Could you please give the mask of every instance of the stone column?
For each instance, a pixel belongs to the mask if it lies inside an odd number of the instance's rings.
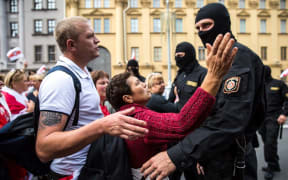
[[[24,26],[25,22],[24,5],[24,0],[19,0],[19,10],[18,19],[19,35],[19,47],[22,51],[23,55],[24,53],[24,58],[19,58],[16,63],[16,68],[20,69],[23,68],[23,62],[25,59],[26,52],[25,49],[25,28]]]
[[[0,70],[6,69],[7,67],[7,59],[6,54],[8,51],[8,37],[7,39],[8,34],[7,29],[8,31],[7,14],[6,9],[5,0],[0,0],[0,26],[3,27],[0,32],[0,56]]]
[[[127,22],[126,23],[125,25],[123,22],[123,15],[122,17],[123,9],[123,1],[119,0],[117,0],[115,1],[116,11],[116,15],[115,20],[116,18],[116,48],[115,46],[116,52],[116,64],[119,65],[123,65],[125,61],[123,55],[124,50],[123,49],[123,26],[126,26]],[[114,62],[113,64],[115,64]]]

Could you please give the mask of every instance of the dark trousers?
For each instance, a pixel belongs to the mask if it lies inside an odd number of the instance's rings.
[[[246,166],[244,172],[244,180],[257,180],[257,159],[256,152],[252,144],[253,143],[248,143],[246,150],[245,161]]]
[[[279,127],[280,127],[276,119],[274,118],[269,118],[267,119],[266,119],[259,130],[259,132],[261,135],[264,145],[264,156],[265,160],[267,163],[269,168],[276,169],[280,168],[279,162],[278,149],[278,139]]]

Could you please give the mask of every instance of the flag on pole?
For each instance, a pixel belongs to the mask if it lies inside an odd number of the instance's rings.
[[[280,78],[286,77],[288,74],[288,69],[285,70],[281,73]]]
[[[130,59],[136,60],[136,54],[134,49],[132,49],[131,59],[130,57]]]
[[[15,61],[20,58],[24,57],[24,55],[19,47],[16,47],[12,49],[7,52],[7,57],[8,57],[10,61]]]
[[[45,67],[47,66],[43,65],[37,70],[36,74],[44,74],[45,73],[47,68]]]

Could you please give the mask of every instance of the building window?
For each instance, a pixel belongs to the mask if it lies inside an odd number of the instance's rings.
[[[10,25],[10,36],[13,37],[18,37],[18,23],[16,22],[11,22]]]
[[[281,60],[287,60],[287,47],[281,47]]]
[[[261,59],[263,60],[267,60],[267,47],[261,47]]]
[[[138,7],[138,3],[137,0],[130,0],[130,4],[131,8],[137,8]]]
[[[154,18],[153,21],[153,32],[161,32],[161,27],[160,18]]]
[[[41,62],[42,60],[42,46],[40,45],[36,45],[35,47],[34,45],[34,50],[35,62]]]
[[[198,59],[201,60],[205,60],[205,47],[201,46],[198,48]]]
[[[286,20],[284,19],[283,18],[280,22],[280,33],[286,33],[287,32],[286,29]]]
[[[42,20],[34,20],[34,33],[37,34],[42,33],[42,26],[43,28]]]
[[[109,33],[110,31],[110,19],[109,18],[105,18],[104,21],[104,33]]]
[[[175,0],[175,8],[181,8],[182,6],[182,0]]]
[[[266,0],[260,0],[259,8],[261,9],[265,9],[266,7]]]
[[[197,0],[196,5],[197,8],[200,8],[204,6],[204,0]]]
[[[240,33],[246,33],[246,19],[240,19]]]
[[[13,13],[17,13],[18,11],[18,1],[16,0],[10,0],[10,12]]]
[[[280,0],[280,9],[286,9],[286,0]]]
[[[101,8],[101,0],[94,0],[94,8]]]
[[[138,19],[136,18],[131,18],[131,20],[130,24],[131,22],[130,26],[131,30],[129,30],[133,33],[137,33],[138,31]]]
[[[162,58],[161,57],[162,48],[160,47],[154,47],[154,61],[161,61]]]
[[[104,8],[109,8],[110,6],[110,0],[104,0]]]
[[[53,62],[56,60],[55,56],[56,58],[55,45],[49,45],[48,48],[48,60],[49,62]]]
[[[160,6],[160,0],[153,0],[153,8],[159,8]]]
[[[176,18],[175,27],[175,31],[178,32],[183,32],[183,22],[182,18]]]
[[[266,19],[261,19],[260,22],[260,33],[266,33],[267,32],[266,29]]]
[[[139,47],[131,47],[131,58],[135,58],[138,62],[139,60]]]
[[[97,18],[98,19],[94,19],[94,32],[97,33],[101,33],[101,19]]]
[[[34,0],[34,9],[39,10],[43,9],[42,8],[42,0]]]
[[[218,2],[224,5],[225,5],[225,0],[218,0]]]
[[[48,27],[48,34],[53,34],[55,29],[56,23],[57,22],[53,19],[48,19],[47,23]]]
[[[239,8],[245,8],[245,0],[239,0],[239,5],[238,3]]]
[[[85,8],[91,8],[91,0],[85,0]]]
[[[56,9],[56,1],[54,0],[48,0],[47,3],[47,8],[50,9]]]

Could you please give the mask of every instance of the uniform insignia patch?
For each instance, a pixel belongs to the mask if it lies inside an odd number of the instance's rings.
[[[227,79],[224,84],[224,88],[223,91],[226,95],[227,94],[238,92],[240,86],[240,82],[241,78],[239,77],[232,77],[228,79]]]
[[[275,91],[277,91],[281,88],[277,87],[271,87],[270,90]]]
[[[186,83],[186,85],[193,86],[193,87],[197,87],[198,83],[193,81],[189,81],[189,79]]]

